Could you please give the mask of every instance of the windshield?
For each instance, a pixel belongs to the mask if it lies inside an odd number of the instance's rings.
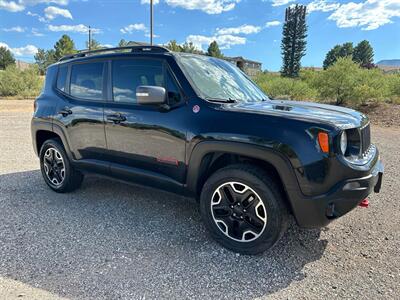
[[[234,100],[240,102],[256,102],[268,100],[268,98],[248,77],[232,64],[224,60],[202,55],[180,54],[178,60],[181,64],[186,74],[191,80],[202,97],[209,100],[233,101]]]

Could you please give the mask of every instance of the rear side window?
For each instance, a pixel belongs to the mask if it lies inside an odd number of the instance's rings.
[[[137,102],[136,95],[136,88],[141,85],[160,86],[164,87],[164,79],[163,66],[161,61],[140,59],[135,60],[127,59],[122,59],[113,61],[112,74],[112,79],[113,97],[115,102],[126,102],[135,103]]]
[[[66,82],[68,70],[68,67],[66,66],[62,66],[60,67],[59,68],[57,78],[57,89],[62,90],[60,91],[66,92]]]
[[[104,62],[97,62],[95,63],[89,63],[73,65],[71,69],[71,75],[70,94],[75,97],[84,99],[93,100],[103,100],[103,70]]]

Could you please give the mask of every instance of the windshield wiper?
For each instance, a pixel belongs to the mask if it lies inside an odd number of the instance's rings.
[[[223,99],[217,98],[208,97],[205,99],[212,102],[223,103],[236,103],[237,101],[231,98],[227,99]]]

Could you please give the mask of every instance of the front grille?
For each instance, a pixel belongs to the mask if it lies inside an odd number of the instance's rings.
[[[369,123],[368,125],[367,125],[360,129],[361,145],[361,154],[364,155],[366,154],[369,149],[371,144],[370,125]]]

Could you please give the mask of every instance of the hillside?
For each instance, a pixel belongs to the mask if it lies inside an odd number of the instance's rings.
[[[387,60],[382,60],[378,62],[377,61],[377,65],[383,66],[398,67],[400,68],[400,59],[389,59]]]

